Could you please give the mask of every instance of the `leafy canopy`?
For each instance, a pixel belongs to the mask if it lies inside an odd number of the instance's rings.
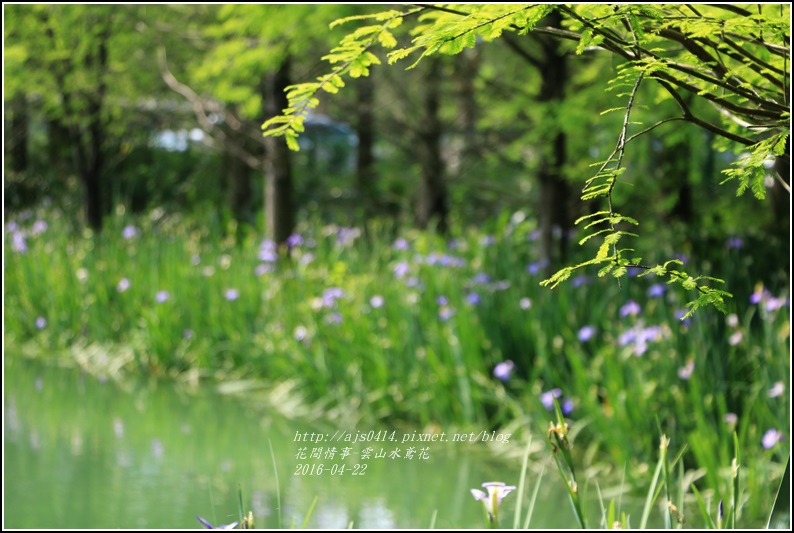
[[[600,240],[595,256],[587,262],[563,268],[541,284],[554,287],[581,268],[599,266],[598,276],[623,277],[630,266],[644,270],[642,275],[655,274],[696,293],[686,317],[700,307],[711,304],[725,313],[725,298],[731,295],[712,286],[721,280],[685,273],[676,260],[649,267],[628,248],[621,247],[625,237],[637,237],[623,228],[639,222],[617,212],[611,197],[625,170],[623,159],[627,143],[669,121],[686,121],[711,132],[721,139],[723,148],[738,147],[749,152],[726,171],[726,181],[738,180],[738,195],[749,189],[760,199],[764,198],[769,162],[780,157],[788,159],[790,108],[788,100],[790,49],[790,4],[762,4],[757,6],[709,5],[583,4],[579,5],[493,4],[416,6],[335,20],[331,25],[359,23],[325,58],[333,69],[315,80],[287,88],[288,108],[263,124],[264,135],[284,136],[290,148],[296,151],[306,114],[318,105],[320,92],[335,93],[345,86],[345,77],[368,76],[370,67],[382,63],[375,50],[386,49],[389,64],[410,58],[409,69],[433,54],[455,55],[468,48],[511,34],[520,36],[533,32],[577,42],[576,54],[610,54],[621,60],[609,88],[626,103],[612,110],[624,115],[614,151],[606,160],[593,164],[599,168],[584,184],[582,200],[605,199],[608,209],[578,220],[590,232],[579,243]],[[678,113],[631,133],[640,124],[630,119],[642,83],[656,83],[664,97],[677,103]],[[412,20],[409,43],[399,47],[397,29]],[[545,17],[555,9],[563,18],[562,26],[545,25]],[[700,102],[717,110],[717,119],[704,116]],[[788,184],[778,175],[779,183],[788,190]]]

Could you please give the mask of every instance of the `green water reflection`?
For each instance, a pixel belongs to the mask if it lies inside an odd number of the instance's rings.
[[[498,480],[517,485],[519,476],[518,465],[495,462],[482,453],[467,452],[459,445],[427,443],[430,459],[405,459],[406,446],[390,443],[385,449],[401,448],[401,459],[360,459],[363,444],[351,444],[351,457],[333,459],[302,461],[295,458],[301,446],[319,446],[294,442],[295,432],[312,431],[312,426],[253,409],[240,398],[225,397],[209,391],[189,395],[167,386],[138,386],[124,392],[111,382],[103,383],[78,371],[50,368],[6,354],[4,399],[5,489],[5,526],[11,528],[199,528],[196,513],[214,523],[227,523],[238,519],[238,486],[242,491],[245,508],[253,511],[257,527],[301,527],[315,497],[318,501],[306,525],[313,528],[377,528],[428,528],[435,512],[437,528],[482,528],[482,509],[468,491],[486,481]],[[568,504],[550,480],[548,491],[544,486],[532,524],[533,528],[559,528],[575,526]],[[325,464],[322,476],[295,476],[299,464]],[[507,497],[504,509],[511,522],[516,497]],[[369,464],[363,475],[352,475],[357,464]],[[270,450],[273,445],[278,483]],[[347,465],[344,474],[338,475],[341,465]]]

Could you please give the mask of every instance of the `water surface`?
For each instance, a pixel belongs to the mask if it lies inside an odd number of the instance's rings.
[[[518,484],[520,464],[495,460],[484,452],[486,447],[456,444],[383,442],[335,444],[295,442],[296,433],[334,431],[333,426],[320,428],[253,407],[242,397],[223,396],[212,390],[187,393],[174,386],[140,384],[123,389],[113,382],[102,382],[79,371],[49,367],[10,354],[4,356],[5,527],[12,528],[198,528],[197,514],[216,524],[237,521],[240,492],[245,510],[252,510],[258,527],[299,527],[328,528],[428,528],[479,528],[483,526],[482,506],[472,498],[469,489],[494,480]],[[557,486],[559,481],[547,475],[531,526],[535,528],[575,527],[570,507]],[[505,499],[503,511],[511,526],[516,493]],[[364,460],[361,454],[367,446],[373,448],[373,455]],[[345,446],[350,448],[350,456],[341,458]],[[336,428],[363,431],[381,428]],[[335,447],[334,458],[326,455]],[[411,445],[416,453],[408,458]]]

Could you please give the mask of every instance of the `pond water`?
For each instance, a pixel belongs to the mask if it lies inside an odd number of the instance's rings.
[[[295,442],[296,434],[317,431],[310,425],[249,407],[242,397],[223,396],[211,390],[188,394],[173,386],[135,385],[122,388],[111,382],[102,382],[78,371],[49,367],[5,353],[4,362],[5,527],[14,528],[200,528],[196,514],[217,525],[237,521],[240,493],[245,511],[252,510],[257,527],[300,527],[323,528],[429,528],[483,528],[482,506],[472,498],[469,489],[494,480],[518,485],[520,464],[494,460],[479,446],[435,442],[414,444],[415,456],[408,458],[409,445],[398,442],[337,443],[335,458],[299,459],[299,453],[321,447],[326,454],[330,443]],[[531,524],[533,528],[575,528],[572,511],[555,478],[547,472]],[[511,523],[516,500],[515,493],[505,499],[502,517]],[[375,450],[368,460],[361,455],[369,445]],[[345,446],[351,448],[349,457],[341,458]],[[382,447],[387,457],[374,457]],[[399,448],[400,458],[388,455]],[[367,431],[372,428],[337,428]]]

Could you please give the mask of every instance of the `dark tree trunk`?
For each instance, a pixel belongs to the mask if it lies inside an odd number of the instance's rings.
[[[375,130],[374,121],[374,82],[370,76],[360,78],[356,81],[357,113],[356,133],[358,137],[356,175],[356,183],[360,200],[363,206],[364,215],[367,219],[379,212],[375,190],[376,180],[374,149]]]
[[[262,170],[264,151],[264,138],[248,130],[245,123],[237,118],[236,109],[232,108],[228,111],[238,124],[236,127],[226,125],[221,136],[222,148],[225,173],[225,182],[222,186],[226,189],[227,205],[236,222],[253,223],[254,201],[252,196],[253,190],[253,172]],[[252,137],[253,133],[257,138]]]
[[[47,148],[46,150],[47,162],[51,169],[64,174],[72,170],[73,161],[72,148],[72,137],[69,129],[60,119],[47,119]]]
[[[689,227],[694,218],[693,192],[690,178],[691,148],[688,137],[684,136],[680,141],[669,146],[665,145],[662,160],[665,164],[662,180],[665,187],[673,193],[677,195],[677,199],[671,210],[670,215],[675,219],[685,224]]]
[[[83,197],[84,215],[88,226],[97,232],[101,231],[103,219],[105,212],[102,191],[102,182],[100,172],[95,168],[86,168],[81,173],[84,194]]]
[[[230,154],[226,155],[228,173],[227,176],[228,204],[234,218],[239,222],[250,222],[251,196],[252,189],[251,184],[251,168],[240,158]]]
[[[460,172],[464,172],[477,157],[476,132],[476,123],[478,112],[474,83],[479,70],[480,59],[479,52],[475,49],[465,49],[455,57],[455,76],[458,94],[460,125],[462,132],[462,145],[460,153]]]
[[[566,137],[555,117],[551,116],[552,123],[543,125],[544,130],[551,133],[546,137],[553,140],[550,145],[544,146],[542,150],[538,176],[540,189],[540,199],[539,216],[543,254],[552,263],[557,261],[564,262],[567,256],[568,230],[574,226],[570,206],[572,194],[571,187],[564,178],[564,167],[566,159]],[[564,90],[568,82],[567,59],[557,40],[552,38],[542,38],[541,43],[542,56],[540,60],[541,89],[538,98],[538,102],[553,109],[564,99]],[[555,10],[549,17],[549,27],[561,27],[561,15]],[[555,251],[555,240],[558,246]]]
[[[97,31],[90,40],[93,47],[83,52],[82,67],[89,76],[93,76],[96,82],[95,89],[88,93],[74,91],[67,78],[76,71],[73,61],[78,61],[77,57],[67,56],[53,66],[54,74],[61,99],[65,119],[50,121],[51,156],[58,157],[60,136],[65,132],[71,148],[74,167],[83,187],[83,208],[86,224],[96,232],[101,231],[103,216],[111,211],[109,193],[104,182],[106,121],[102,115],[107,92],[108,44],[111,37],[111,12],[105,14],[85,20],[86,27]],[[59,47],[51,25],[47,24],[50,11],[40,13],[46,28],[44,34],[51,42],[54,48]]]
[[[265,137],[265,220],[267,237],[279,244],[284,243],[293,231],[294,225],[294,209],[292,203],[293,187],[291,169],[291,154],[284,140],[276,137]],[[268,118],[279,115],[288,103],[284,90],[290,83],[290,59],[286,56],[276,72],[265,77],[263,98],[265,103],[265,111]]]
[[[105,197],[107,192],[103,178],[105,164],[104,141],[105,131],[102,114],[107,87],[105,77],[108,61],[107,42],[109,38],[109,30],[98,34],[96,55],[88,54],[85,60],[86,70],[95,72],[97,77],[96,91],[88,97],[88,130],[82,133],[78,125],[72,126],[73,135],[77,137],[78,153],[78,167],[84,188],[84,211],[87,224],[96,232],[101,231],[104,216],[110,212],[110,199]]]
[[[426,74],[424,78],[424,97],[423,108],[424,114],[422,123],[419,128],[418,143],[417,147],[421,171],[419,192],[417,202],[416,223],[419,228],[427,228],[433,221],[439,232],[445,233],[447,229],[448,201],[444,175],[444,165],[441,150],[442,125],[439,114],[441,78],[441,61],[437,58],[432,58],[426,62]]]
[[[23,173],[27,170],[28,164],[28,138],[29,124],[28,103],[26,97],[22,92],[14,97],[11,103],[11,115],[10,139],[6,137],[6,151],[10,161],[10,169],[15,172],[19,173]]]

